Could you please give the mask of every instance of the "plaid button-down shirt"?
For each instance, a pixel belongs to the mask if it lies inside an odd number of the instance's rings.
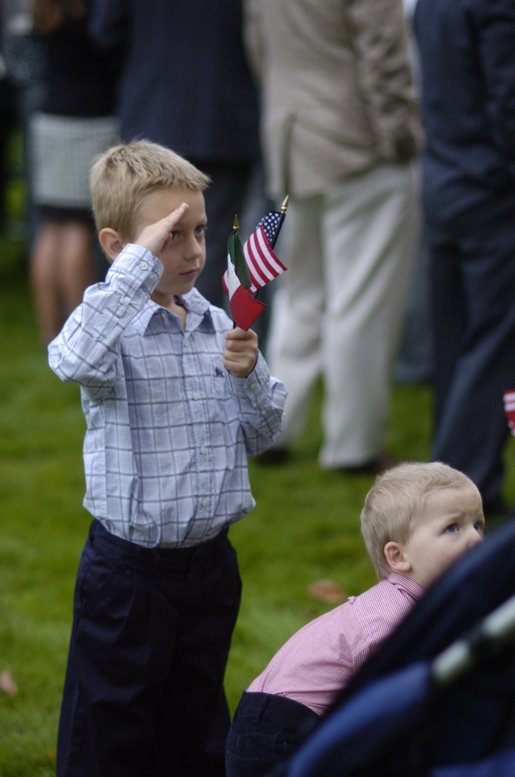
[[[222,364],[226,333],[233,325],[224,311],[209,304],[195,289],[182,298],[187,311],[185,329],[176,315],[149,299],[163,269],[160,261],[143,248],[130,243],[111,266],[104,282],[87,288],[82,304],[75,310],[49,348],[49,365],[62,380],[78,383],[87,424],[84,446],[86,485],[84,505],[112,534],[144,546],[192,546],[209,539],[254,508],[248,475],[247,454],[255,455],[269,447],[282,433],[286,387],[271,376],[261,353],[251,374],[246,379],[232,377]]]

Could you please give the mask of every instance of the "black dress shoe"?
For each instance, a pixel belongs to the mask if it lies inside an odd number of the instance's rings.
[[[396,465],[396,461],[387,457],[378,457],[378,458],[370,460],[360,465],[345,466],[337,469],[337,472],[348,475],[359,475],[376,476]]]

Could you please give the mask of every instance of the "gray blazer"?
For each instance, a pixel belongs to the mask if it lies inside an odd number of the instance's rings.
[[[382,162],[407,163],[417,154],[420,132],[417,106],[414,95],[403,0],[244,0],[244,27],[246,47],[261,88],[263,113],[261,130],[266,161],[267,185],[271,196],[281,196],[286,191],[298,196],[316,193],[341,180],[363,172]]]

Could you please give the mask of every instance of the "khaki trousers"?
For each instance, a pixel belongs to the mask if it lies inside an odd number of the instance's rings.
[[[383,450],[392,372],[399,345],[404,316],[407,285],[419,235],[420,207],[415,167],[384,164],[365,174],[335,186],[326,193],[305,198],[292,198],[285,222],[281,256],[288,268],[274,297],[267,354],[272,374],[285,382],[289,391],[286,407],[286,427],[278,446],[286,446],[302,433],[314,386],[320,374],[324,378],[323,435],[320,463],[325,469],[362,464],[380,455]]]

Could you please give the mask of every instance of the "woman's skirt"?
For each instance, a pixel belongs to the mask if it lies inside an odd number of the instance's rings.
[[[91,202],[89,180],[91,167],[97,157],[113,144],[119,142],[117,118],[111,116],[105,117],[70,117],[36,113],[31,120],[29,145],[31,161],[32,194],[35,205],[45,214],[65,217],[74,213],[79,217],[84,216],[91,217]]]

